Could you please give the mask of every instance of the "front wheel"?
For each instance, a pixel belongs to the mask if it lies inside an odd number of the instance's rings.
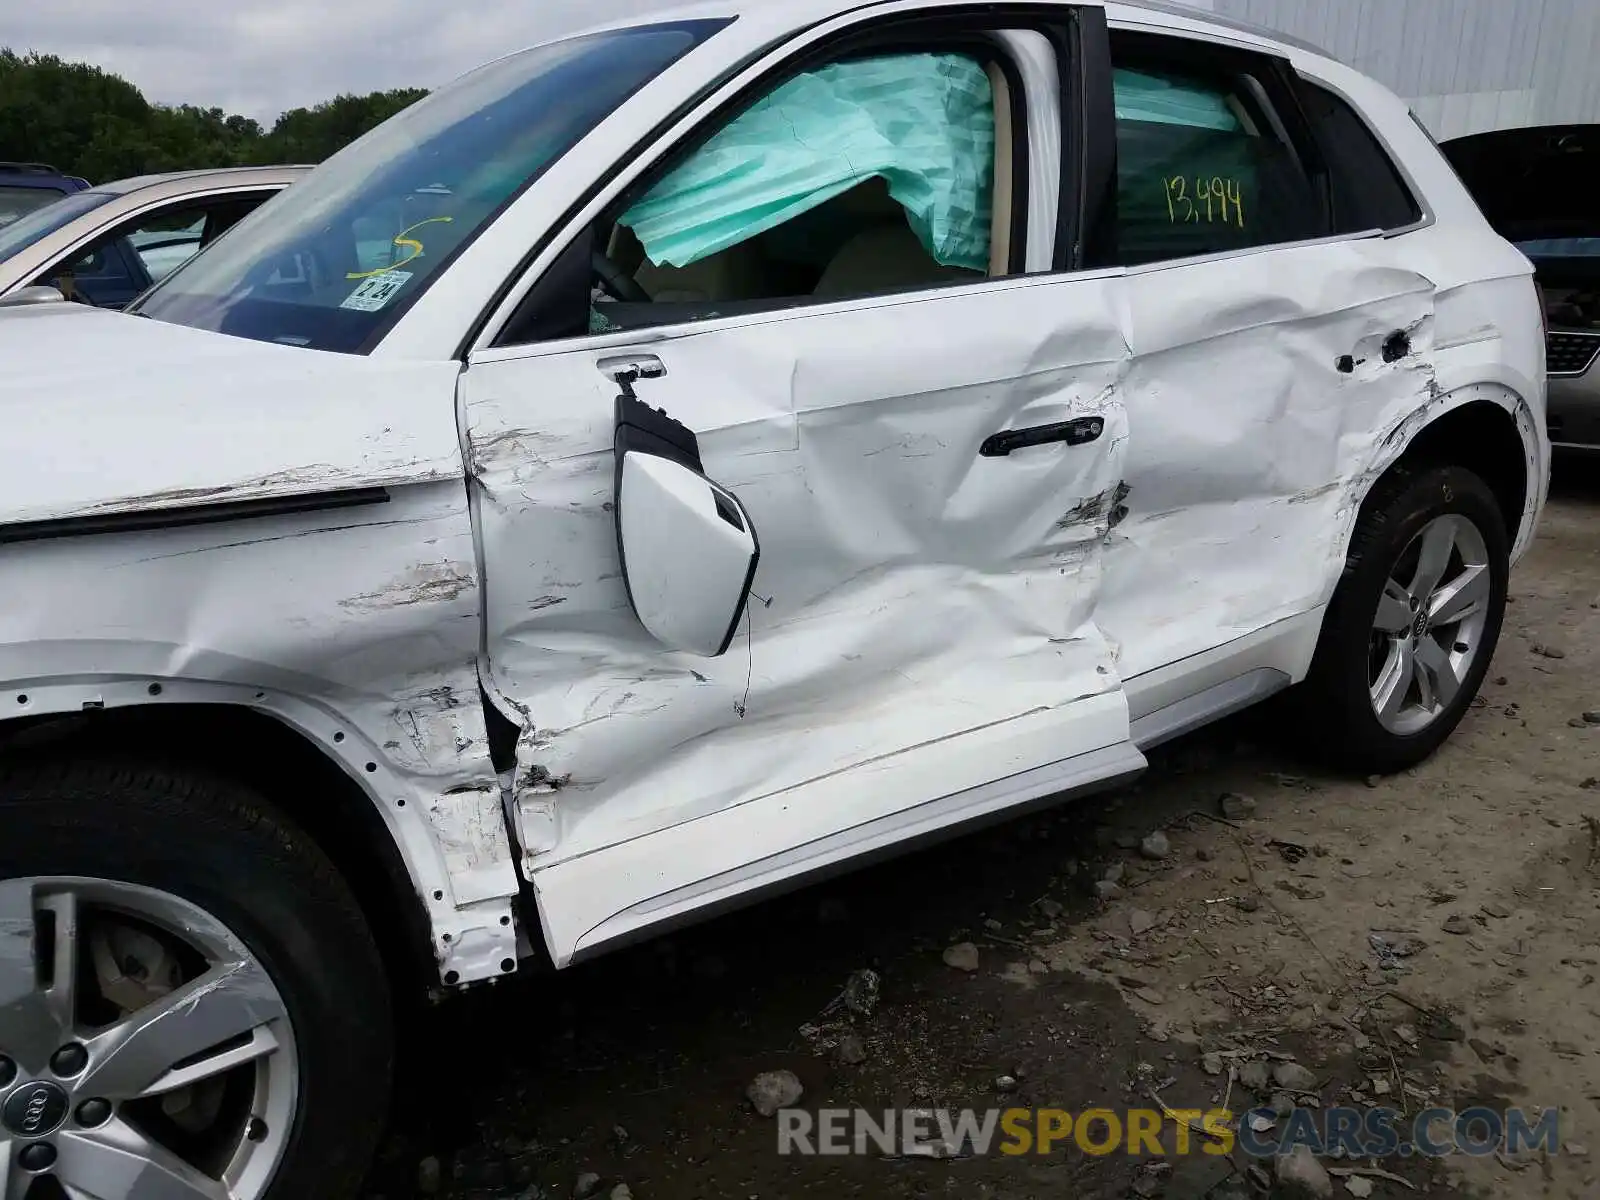
[[[104,1200],[345,1200],[358,1186],[385,1115],[392,1052],[389,996],[379,955],[354,897],[323,853],[279,812],[228,782],[87,762],[0,770],[0,1148],[0,1200],[46,1195]]]
[[[1328,609],[1319,646],[1305,686],[1303,730],[1337,766],[1364,773],[1391,773],[1422,762],[1452,734],[1478,691],[1494,653],[1503,620],[1509,572],[1509,540],[1503,516],[1492,492],[1477,474],[1454,466],[1394,471],[1378,485],[1358,521],[1343,577]]]

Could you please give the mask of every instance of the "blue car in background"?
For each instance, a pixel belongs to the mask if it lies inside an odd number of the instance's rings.
[[[44,164],[0,161],[0,228],[68,194],[87,189],[90,185],[86,179],[63,174],[54,167]]]

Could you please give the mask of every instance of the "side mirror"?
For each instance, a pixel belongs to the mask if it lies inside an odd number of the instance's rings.
[[[623,578],[632,610],[648,632],[667,647],[707,657],[721,656],[731,644],[744,611],[759,558],[759,544],[753,525],[738,498],[703,475],[693,432],[632,397],[629,383],[617,400],[615,518]]]
[[[48,285],[35,285],[22,288],[0,299],[0,307],[18,307],[65,302],[65,297],[59,288]]]

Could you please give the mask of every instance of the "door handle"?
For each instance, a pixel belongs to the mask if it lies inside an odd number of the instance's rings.
[[[643,379],[659,378],[667,373],[663,362],[655,354],[633,354],[600,359],[596,364],[598,371],[620,384],[624,375],[631,382]]]
[[[1018,429],[1006,430],[991,435],[983,441],[979,449],[980,457],[1004,457],[1019,449],[1056,442],[1063,442],[1069,445],[1083,445],[1098,439],[1103,432],[1104,420],[1100,417],[1086,417]]]

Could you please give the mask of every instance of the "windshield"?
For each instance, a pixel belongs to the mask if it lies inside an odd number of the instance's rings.
[[[80,216],[105,204],[115,198],[112,194],[98,191],[81,191],[54,200],[0,227],[0,261],[7,259],[60,229]]]
[[[695,21],[645,25],[552,42],[481,67],[412,106],[346,148],[147,293],[131,310],[156,319],[261,340],[348,353],[366,353],[443,269],[504,207],[623,101],[723,23]]]

